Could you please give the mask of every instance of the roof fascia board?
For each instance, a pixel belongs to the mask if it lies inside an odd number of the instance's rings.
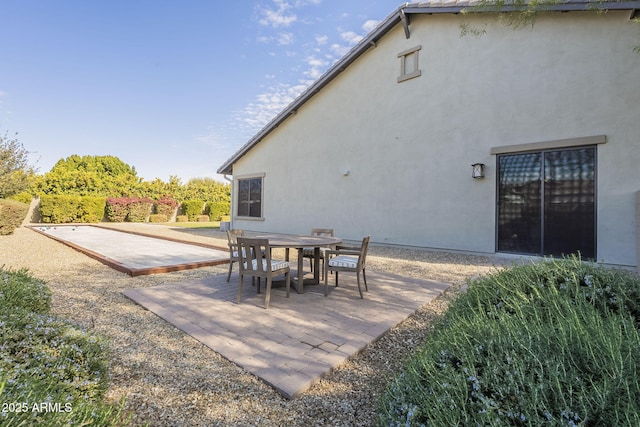
[[[470,2],[462,2],[448,6],[428,5],[410,5],[402,8],[405,14],[439,14],[468,12],[469,13],[498,13],[523,11],[527,9],[525,5],[504,4],[499,6],[494,6],[489,2],[485,4],[475,1]],[[588,1],[584,2],[566,1],[561,0],[556,3],[552,3],[539,6],[539,11],[556,11],[560,12],[575,11],[592,11],[615,10],[635,10],[640,8],[640,1],[635,0],[627,1]]]

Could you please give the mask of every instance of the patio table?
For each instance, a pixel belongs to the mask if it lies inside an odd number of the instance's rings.
[[[269,245],[273,248],[297,249],[298,253],[298,274],[297,281],[294,282],[294,287],[298,293],[304,293],[303,250],[306,247],[314,247],[314,283],[319,285],[319,256],[321,247],[332,247],[342,243],[342,239],[334,237],[323,236],[301,235],[273,233],[267,234],[259,234],[251,237],[269,239]]]

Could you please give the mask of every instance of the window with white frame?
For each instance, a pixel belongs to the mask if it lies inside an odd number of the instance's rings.
[[[263,189],[263,176],[253,176],[251,177],[245,177],[237,179],[237,199],[236,214],[238,217],[259,218],[263,217],[262,207]]]
[[[410,49],[402,52],[397,55],[400,60],[401,69],[400,71],[400,75],[397,80],[398,82],[402,82],[413,78],[421,76],[421,71],[419,67],[419,52],[421,49],[421,45],[420,45]]]

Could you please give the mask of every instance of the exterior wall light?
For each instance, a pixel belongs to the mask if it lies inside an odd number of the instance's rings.
[[[485,165],[482,163],[476,163],[471,165],[472,167],[472,177],[475,179],[481,179],[485,177],[485,173],[484,171]]]

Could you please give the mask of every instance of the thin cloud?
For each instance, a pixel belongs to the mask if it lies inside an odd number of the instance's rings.
[[[290,12],[291,5],[285,1],[281,0],[274,0],[275,9],[266,7],[260,9],[262,17],[259,21],[260,24],[264,26],[269,26],[273,28],[287,27],[291,25],[292,23],[297,21],[297,17],[295,13]]]
[[[328,41],[328,36],[326,35],[316,35],[315,38],[316,44],[319,46],[326,45]]]
[[[356,33],[352,31],[345,31],[347,32],[342,32],[340,35],[342,39],[346,41],[349,45],[353,46],[359,42],[363,39],[363,36]]]
[[[289,32],[282,32],[284,33],[279,33],[277,39],[278,44],[283,46],[286,45],[290,45],[294,43],[295,39],[294,34]]]
[[[243,128],[246,130],[254,133],[261,129],[279,113],[283,110],[298,96],[308,87],[309,82],[300,82],[294,85],[280,84],[268,88],[267,91],[257,96],[255,101],[248,104],[238,116]]]
[[[375,29],[379,24],[381,22],[377,20],[368,20],[362,25],[362,29],[368,33]]]
[[[329,67],[346,54],[370,32],[378,26],[379,21],[373,20],[367,20],[355,31],[339,28],[333,37],[337,40],[331,44],[331,36],[323,33],[317,33],[305,44],[313,54],[307,55],[301,64],[292,67],[291,71],[302,77],[294,84],[276,83],[277,79],[275,75],[270,74],[271,85],[268,87],[242,110],[235,113],[235,119],[242,131],[253,135],[270,122],[275,116],[281,112],[315,81],[323,75]],[[298,18],[296,11],[304,6],[321,4],[321,0],[273,0],[269,6],[264,6],[259,9],[260,15],[259,23],[263,27],[276,30],[288,27],[292,27],[287,31],[283,31],[267,36],[262,36],[259,41],[265,43],[276,43],[281,46],[294,45],[298,40],[305,41],[304,33],[299,32],[293,24],[311,24],[303,18]]]

